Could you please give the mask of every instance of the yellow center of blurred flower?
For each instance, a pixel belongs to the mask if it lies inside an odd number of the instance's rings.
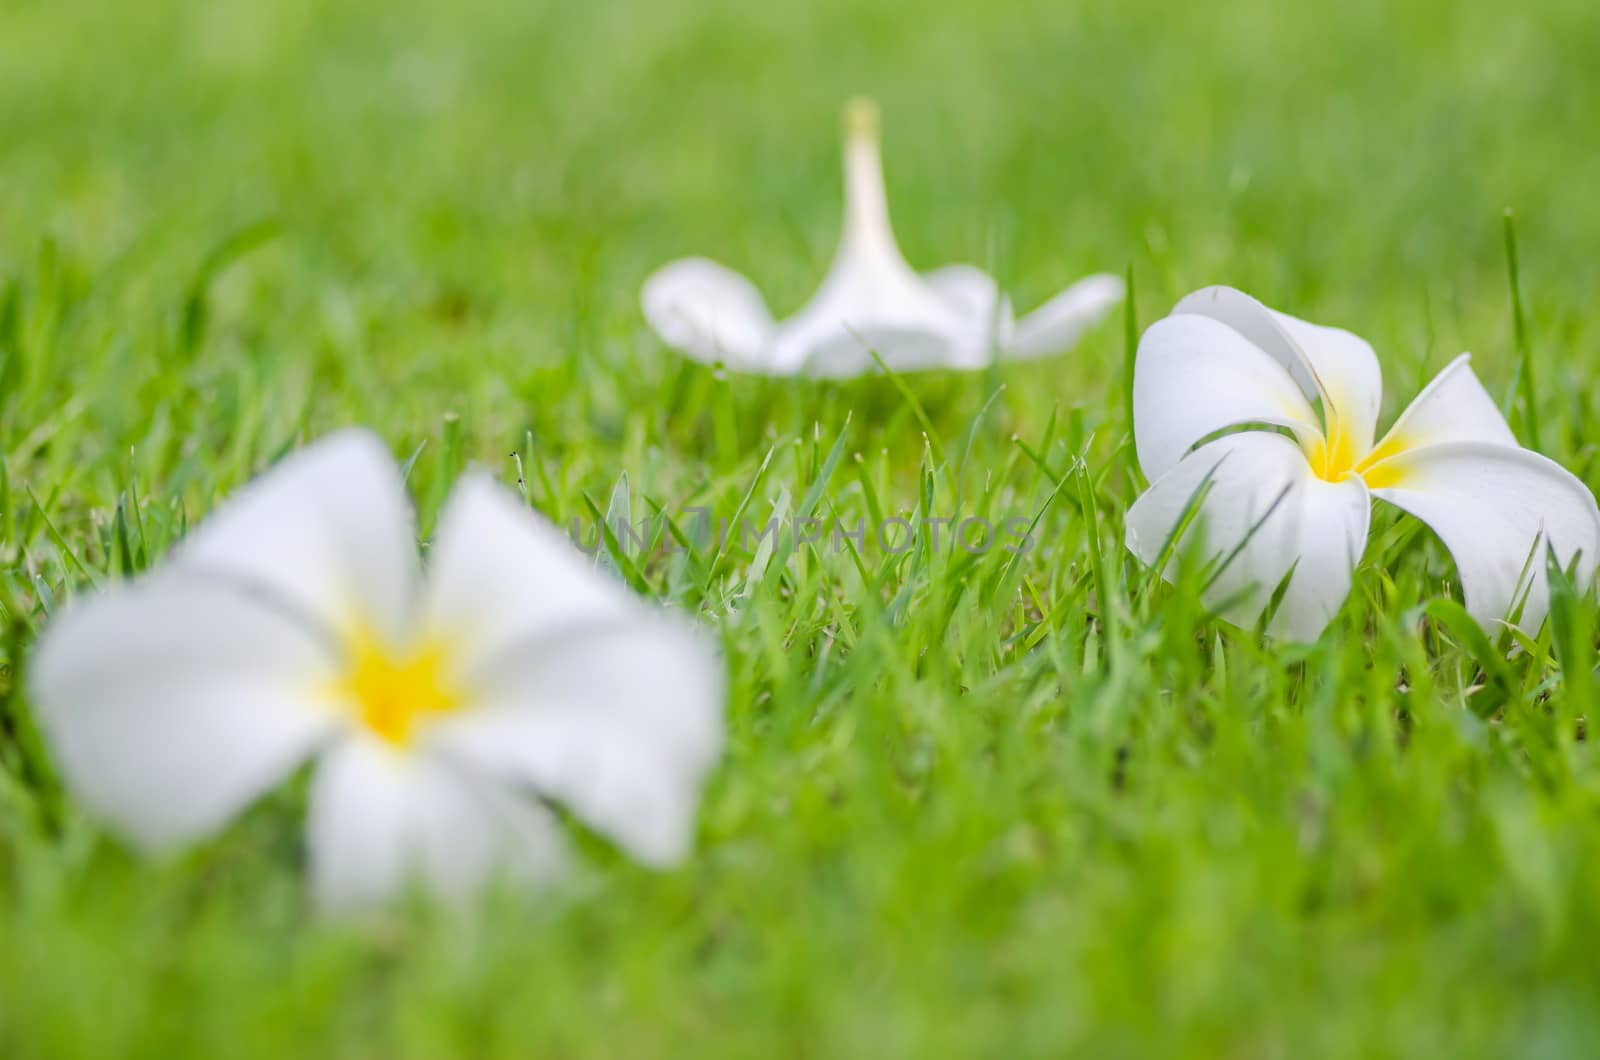
[[[350,666],[338,687],[341,697],[355,703],[366,726],[392,745],[403,746],[410,742],[416,721],[430,715],[447,713],[460,707],[463,698],[449,681],[444,646],[430,642],[397,654],[376,638],[364,635],[354,640]]]

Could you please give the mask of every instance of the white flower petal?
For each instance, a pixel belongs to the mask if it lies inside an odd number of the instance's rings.
[[[722,363],[747,371],[761,371],[767,364],[774,340],[774,322],[759,292],[746,278],[718,264],[702,258],[689,258],[666,265],[649,277],[642,291],[642,306],[647,321],[666,344],[704,363]]]
[[[1314,640],[1337,612],[1349,590],[1352,571],[1364,547],[1371,513],[1366,487],[1354,476],[1336,484],[1316,478],[1299,446],[1284,436],[1258,431],[1225,436],[1194,451],[1153,484],[1127,513],[1126,546],[1147,565],[1155,563],[1204,483],[1210,485],[1174,555],[1182,556],[1191,534],[1204,534],[1203,556],[1215,573],[1205,595],[1206,603],[1233,623],[1253,625],[1287,574],[1294,572],[1269,628],[1276,635],[1304,641]]]
[[[1275,636],[1302,642],[1314,642],[1339,611],[1350,590],[1353,572],[1364,552],[1370,530],[1371,504],[1369,491],[1358,477],[1352,476],[1334,484],[1312,477],[1297,495],[1298,507],[1293,549],[1296,557],[1293,577],[1267,629]]]
[[[69,789],[80,802],[125,837],[148,850],[165,850],[213,832],[291,770],[342,723],[322,695],[335,679],[338,664],[334,648],[292,617],[230,586],[170,570],[70,606],[47,628],[33,655],[30,672],[32,697]]]
[[[334,630],[372,629],[396,644],[409,634],[408,624],[419,575],[413,516],[396,463],[382,442],[368,431],[348,430],[333,434],[295,453],[229,498],[176,548],[171,563],[181,569],[231,580],[257,593],[270,594]]]
[[[376,740],[355,738],[330,751],[316,769],[309,812],[308,839],[315,893],[321,908],[335,912],[382,902],[417,884],[444,900],[466,900],[497,879],[531,881],[554,875],[564,863],[564,845],[553,817],[542,807],[461,775],[450,764],[392,748]]]
[[[923,282],[937,295],[969,320],[985,322],[986,330],[989,323],[1010,321],[1011,307],[1009,300],[999,289],[994,278],[980,268],[966,264],[953,264],[938,268],[923,275]]]
[[[781,373],[831,379],[848,378],[877,373],[879,360],[894,373],[963,366],[981,361],[981,350],[960,339],[965,333],[962,319],[929,292],[918,294],[897,284],[884,285],[878,310],[859,308],[871,298],[862,293],[872,288],[849,281],[824,290],[824,295],[779,328],[774,361]]]
[[[1141,338],[1136,358],[1133,388],[1136,451],[1144,474],[1152,483],[1172,469],[1195,444],[1220,430],[1250,422],[1287,426],[1308,437],[1320,437],[1317,417],[1285,367],[1228,325],[1207,317],[1185,314],[1170,316],[1154,323]]]
[[[965,359],[948,366],[969,369],[983,368],[991,359],[991,351],[1006,349],[1011,341],[1015,323],[1012,302],[999,288],[993,277],[974,266],[954,263],[926,273],[922,278],[925,284],[964,320],[964,336],[954,343],[955,348],[964,352]]]
[[[1525,590],[1527,595],[1518,626],[1536,632],[1548,611],[1545,542],[1549,542],[1564,569],[1581,552],[1578,571],[1581,589],[1590,588],[1600,553],[1600,513],[1590,489],[1557,463],[1529,450],[1476,441],[1453,441],[1417,448],[1384,461],[1366,473],[1374,494],[1421,519],[1439,536],[1457,564],[1468,612],[1486,628],[1507,617]]]
[[[430,551],[429,575],[423,603],[422,629],[450,643],[462,669],[471,672],[479,663],[529,639],[629,616],[642,606],[616,578],[602,571],[563,534],[506,488],[481,471],[463,475],[446,501]]]
[[[434,553],[428,605],[428,627],[457,632],[460,675],[474,709],[437,720],[427,732],[440,746],[567,803],[576,813],[648,862],[670,862],[687,848],[700,779],[719,753],[722,735],[722,675],[714,653],[698,634],[634,598],[506,490],[480,475],[465,479],[447,505]]]
[[[1373,442],[1382,399],[1382,373],[1372,346],[1351,332],[1310,323],[1269,308],[1245,293],[1225,286],[1211,286],[1188,295],[1175,306],[1172,313],[1208,316],[1227,324],[1288,368],[1308,397],[1321,396],[1329,413],[1329,433],[1337,421],[1357,452],[1364,452]]]
[[[776,372],[799,373],[820,378],[844,378],[877,372],[875,353],[892,372],[956,366],[982,357],[972,320],[922,281],[898,255],[856,254],[845,247],[813,300],[778,326],[771,359]]]
[[[526,785],[570,808],[577,816],[649,865],[677,863],[691,848],[700,784],[722,749],[722,671],[707,641],[665,616],[643,616],[530,641],[477,673],[471,686],[476,709],[441,720],[428,734],[438,747],[472,765]]]
[[[1477,441],[1515,447],[1517,442],[1502,413],[1470,367],[1470,355],[1462,354],[1439,372],[1402,413],[1372,457],[1380,460],[1384,454],[1449,441]]]
[[[1076,344],[1084,332],[1099,322],[1123,302],[1125,290],[1124,280],[1112,274],[1094,274],[1073,284],[1018,321],[1012,335],[1004,348],[1006,359],[1026,359],[1061,353]]]

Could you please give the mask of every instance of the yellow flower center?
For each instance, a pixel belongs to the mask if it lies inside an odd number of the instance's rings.
[[[1396,457],[1414,447],[1405,437],[1391,434],[1382,441],[1360,460],[1355,469],[1363,478],[1369,489],[1377,489],[1400,485],[1407,472],[1406,461],[1391,458]]]
[[[1340,482],[1356,471],[1357,460],[1353,443],[1347,434],[1340,430],[1338,422],[1329,423],[1329,436],[1325,439],[1318,439],[1312,443],[1307,454],[1313,471],[1319,477],[1329,482]]]
[[[450,681],[445,648],[437,642],[427,642],[403,652],[394,652],[378,638],[367,635],[354,638],[349,668],[335,689],[341,698],[355,705],[364,724],[385,741],[400,747],[410,743],[416,722],[429,716],[451,712],[460,706],[463,698]]]
[[[1352,441],[1336,419],[1329,423],[1329,438],[1315,440],[1305,448],[1313,473],[1327,482],[1338,483],[1353,475],[1361,477],[1370,490],[1398,485],[1406,472],[1405,462],[1393,459],[1413,447],[1406,438],[1392,433],[1364,454],[1358,454]]]

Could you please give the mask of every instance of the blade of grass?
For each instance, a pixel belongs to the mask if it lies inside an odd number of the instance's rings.
[[[1513,210],[1508,208],[1504,215],[1504,236],[1515,347],[1518,358],[1517,378],[1514,393],[1520,397],[1521,415],[1519,420],[1522,436],[1532,449],[1541,449],[1534,363],[1528,337],[1520,286],[1518,250]]]

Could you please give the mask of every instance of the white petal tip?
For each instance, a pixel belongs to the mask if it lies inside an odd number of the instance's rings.
[[[656,270],[646,280],[641,291],[641,306],[647,322],[666,345],[703,364],[727,363],[751,371],[763,364],[763,355],[772,342],[773,321],[760,294],[746,278],[704,257],[692,257],[674,261]]]
[[[1125,300],[1126,284],[1122,277],[1114,274],[1100,273],[1090,275],[1077,283],[1071,290],[1080,291],[1085,303],[1096,305],[1103,314]]]
[[[1061,353],[1075,345],[1084,332],[1104,319],[1123,300],[1125,288],[1123,280],[1117,275],[1103,273],[1091,275],[1073,284],[1017,322],[1006,352],[1007,359],[1024,359]]]

